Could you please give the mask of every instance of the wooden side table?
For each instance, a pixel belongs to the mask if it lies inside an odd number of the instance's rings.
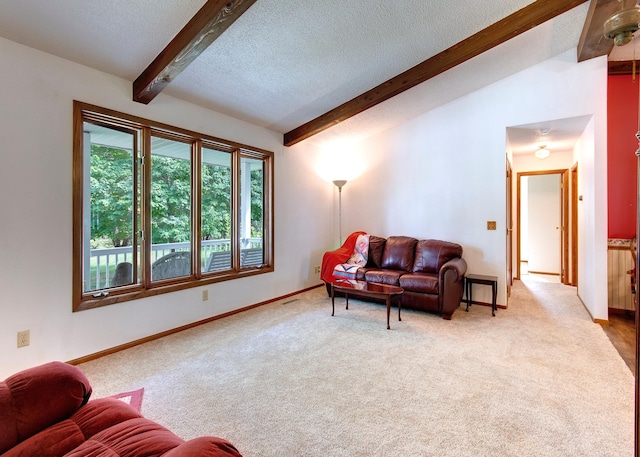
[[[492,288],[492,316],[495,316],[495,312],[497,309],[497,287],[498,277],[494,276],[471,274],[467,274],[465,278],[466,294],[466,309],[467,313],[472,303],[472,284],[490,285]]]

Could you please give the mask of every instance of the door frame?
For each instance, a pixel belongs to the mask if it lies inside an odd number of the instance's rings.
[[[570,241],[571,263],[570,280],[569,285],[577,287],[578,283],[578,203],[578,163],[576,162],[572,167],[570,171],[571,175],[571,211],[570,224],[571,236]]]
[[[569,175],[570,177],[569,170],[565,170],[561,177],[561,260],[561,284],[570,285],[569,254],[570,241],[569,236],[569,227],[571,222],[569,218]]]
[[[506,217],[506,242],[507,264],[506,278],[507,292],[507,302],[510,297],[514,278],[513,273],[513,204],[512,199],[513,185],[512,181],[513,174],[512,165],[507,155],[506,166],[506,194],[507,198],[506,205],[507,212]]]
[[[548,170],[521,172],[517,172],[517,184],[516,219],[517,220],[516,231],[516,279],[521,279],[521,246],[520,242],[521,230],[521,177],[525,176],[546,175],[555,174],[560,175],[561,183],[561,224],[568,207],[568,192],[566,175],[568,171],[567,169],[553,169]],[[565,248],[564,244],[567,238],[568,231],[568,227],[564,224],[561,235],[561,251],[559,254],[561,262],[561,268],[565,269],[564,262],[567,258],[563,254]],[[561,279],[566,279],[567,275],[561,273]]]

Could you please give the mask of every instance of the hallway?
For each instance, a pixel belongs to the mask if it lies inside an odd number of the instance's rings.
[[[609,325],[601,325],[605,333],[616,349],[631,371],[635,376],[635,346],[636,342],[635,323],[634,315],[631,313],[610,313],[609,318]],[[534,281],[558,283],[561,279],[556,275],[534,274],[528,274],[526,262],[521,262],[521,270],[522,280],[525,284],[530,281]]]

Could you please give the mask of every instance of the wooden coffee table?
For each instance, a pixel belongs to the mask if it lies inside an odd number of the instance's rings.
[[[387,329],[390,329],[390,311],[392,299],[401,295],[405,291],[400,287],[362,281],[350,280],[337,280],[331,283],[332,316],[334,316],[335,308],[334,300],[335,296],[335,292],[340,292],[345,294],[346,302],[346,309],[348,309],[348,300],[349,296],[364,298],[369,298],[384,299],[386,303],[387,313]],[[398,299],[398,320],[401,321],[401,301]]]

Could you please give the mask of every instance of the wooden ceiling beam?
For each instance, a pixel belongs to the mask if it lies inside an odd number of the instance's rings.
[[[170,82],[192,62],[257,0],[208,0],[203,6],[133,83],[133,100],[142,103],[147,104],[157,96]]]
[[[284,135],[284,146],[293,145],[391,98],[464,62],[571,9],[588,0],[538,0],[423,62],[322,115],[298,127]]]
[[[615,13],[623,9],[623,4],[617,0],[591,0],[588,13],[583,28],[578,45],[578,62],[605,55],[609,55],[614,45],[613,40],[604,38],[604,22]],[[624,9],[634,7],[636,0],[624,0]]]
[[[608,61],[608,75],[632,75],[634,72],[633,61]],[[636,66],[635,70],[636,76],[640,71],[640,61],[636,61]]]

